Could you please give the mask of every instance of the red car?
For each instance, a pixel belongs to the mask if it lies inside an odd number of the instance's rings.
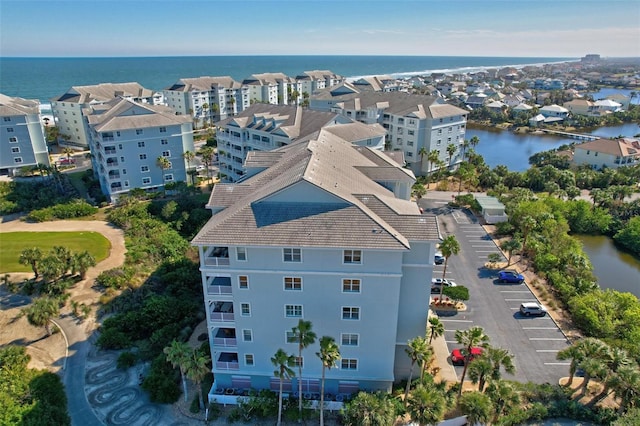
[[[454,365],[464,365],[466,352],[466,348],[462,348],[458,349],[454,349],[451,353],[451,360]],[[483,354],[483,348],[479,347],[473,347],[468,357],[469,361],[471,361]]]
[[[58,164],[61,165],[70,165],[75,164],[75,160],[74,158],[70,158],[64,157],[66,158],[61,158],[58,160]]]

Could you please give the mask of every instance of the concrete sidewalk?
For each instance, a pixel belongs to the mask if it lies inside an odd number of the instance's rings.
[[[449,357],[450,353],[446,343],[444,335],[433,338],[432,344],[436,363],[436,365],[439,369],[439,377],[444,380],[452,384],[458,382],[458,378],[454,366],[449,361]],[[435,317],[439,316],[429,308],[428,318]]]

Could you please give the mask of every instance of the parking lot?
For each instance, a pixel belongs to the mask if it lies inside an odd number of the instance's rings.
[[[445,327],[445,338],[449,351],[461,347],[454,339],[455,330],[463,330],[475,326],[481,326],[490,338],[490,345],[507,349],[513,354],[516,371],[515,376],[503,376],[525,382],[530,381],[538,383],[557,383],[558,379],[568,375],[569,362],[555,360],[558,351],[568,346],[569,342],[551,317],[526,317],[519,312],[519,305],[524,302],[538,302],[526,284],[504,284],[497,281],[497,272],[484,268],[490,253],[501,253],[498,248],[475,217],[465,210],[450,209],[426,204],[425,208],[437,211],[443,237],[451,234],[455,235],[460,244],[460,253],[451,257],[447,269],[446,278],[469,288],[470,299],[467,303],[467,310],[451,316],[439,316]],[[433,277],[442,277],[443,265],[436,265]],[[463,367],[455,367],[459,376]]]

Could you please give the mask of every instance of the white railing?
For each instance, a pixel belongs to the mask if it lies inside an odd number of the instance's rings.
[[[229,266],[230,262],[228,257],[222,258],[224,257],[205,257],[204,260],[204,264],[207,266]]]
[[[211,321],[228,322],[232,322],[236,319],[234,319],[234,314],[233,312],[229,313],[221,312],[211,312],[210,314]]]
[[[209,285],[207,288],[207,293],[210,295],[216,295],[231,294],[232,292],[232,287],[229,285]]]
[[[231,347],[236,347],[237,345],[237,339],[235,338],[214,338],[213,341],[214,346]]]
[[[221,370],[238,370],[239,368],[239,364],[237,361],[233,362],[227,362],[217,361],[216,364],[216,369]]]

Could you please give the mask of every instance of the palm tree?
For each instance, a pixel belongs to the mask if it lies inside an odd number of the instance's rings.
[[[456,330],[455,335],[455,340],[464,347],[466,356],[468,357],[473,347],[481,346],[485,346],[488,344],[489,338],[485,333],[482,327],[475,326],[467,330]],[[468,359],[465,359],[464,366],[460,382],[458,397],[462,394],[463,385],[469,364]]]
[[[622,366],[631,365],[632,361],[627,351],[618,347],[611,347],[609,353],[608,352],[609,357],[606,361],[607,367],[608,369],[607,374],[603,381],[604,385],[602,391],[591,400],[588,405],[592,405],[603,398],[609,393],[611,386],[610,386],[612,377],[616,375],[618,371]],[[615,379],[613,381],[615,384]]]
[[[418,336],[408,341],[408,345],[405,349],[406,354],[408,355],[411,361],[411,365],[404,396],[405,406],[408,402],[408,397],[412,379],[413,369],[416,363],[422,366],[423,361],[429,357],[431,349],[428,345],[426,340],[424,337]]]
[[[522,218],[520,222],[520,226],[522,233],[523,238],[522,243],[522,248],[523,252],[526,250],[527,242],[530,232],[534,229],[537,224],[537,222],[535,218],[529,215],[527,215]]]
[[[207,176],[211,182],[211,180],[210,167],[213,161],[214,155],[215,155],[214,148],[210,146],[205,146],[200,150],[200,154],[207,170]]]
[[[429,342],[430,346],[435,337],[443,336],[445,330],[444,325],[439,319],[438,317],[432,316],[428,319],[429,335]]]
[[[195,383],[199,398],[200,409],[204,409],[204,400],[201,385],[203,378],[211,371],[208,365],[211,361],[210,356],[205,355],[198,350],[193,349],[188,359],[186,374],[189,379]]]
[[[183,160],[184,158],[187,163],[187,174],[191,166],[191,161],[195,158],[195,154],[192,152],[188,150],[182,154]],[[192,184],[194,183],[192,180]]]
[[[354,399],[347,404],[343,411],[344,423],[348,426],[381,426],[394,425],[396,418],[396,410],[392,401],[387,394],[380,392],[373,393],[359,392]]]
[[[167,157],[161,156],[159,156],[156,160],[156,165],[161,169],[162,175],[163,194],[167,195],[166,194],[166,190],[164,185],[165,183],[165,170],[169,169],[171,166],[171,164]]]
[[[302,351],[316,341],[316,335],[312,330],[312,322],[300,319],[297,326],[292,327],[292,337],[291,341],[298,344],[298,357],[297,361],[298,369],[298,382],[299,402],[298,406],[299,410],[300,422],[302,418],[302,372],[303,364]]]
[[[273,375],[279,378],[279,389],[278,412],[277,426],[281,426],[282,410],[283,402],[282,398],[283,392],[283,380],[295,377],[295,373],[291,367],[295,365],[295,358],[293,355],[289,355],[282,349],[278,349],[274,356],[270,359],[272,363],[276,368]]]
[[[86,278],[86,274],[89,268],[96,266],[96,260],[88,251],[84,251],[81,253],[74,253],[72,263],[73,265],[72,270],[79,273],[81,279],[83,280]]]
[[[179,367],[181,375],[181,379],[183,386],[184,400],[187,401],[187,385],[186,380],[189,361],[189,358],[191,354],[191,349],[186,343],[173,340],[170,345],[164,348],[163,351],[166,355],[166,360],[172,364],[173,368]]]
[[[204,103],[201,108],[202,108],[203,118],[203,128],[209,127],[208,126],[208,115],[207,113],[209,109],[209,105],[208,103]]]
[[[508,262],[507,266],[511,265],[511,259],[514,252],[521,249],[522,245],[521,241],[517,238],[512,238],[505,241],[500,244],[500,249],[507,252],[508,256],[507,257]]]
[[[449,170],[451,167],[451,163],[453,156],[455,153],[457,149],[456,145],[452,143],[450,143],[449,145],[448,143],[446,150],[448,154],[449,158],[448,167]]]
[[[34,300],[31,305],[23,309],[22,310],[20,315],[26,315],[28,322],[35,327],[44,327],[48,336],[52,336],[52,332],[50,324],[51,320],[59,315],[59,302],[53,298],[47,297],[42,297]]]
[[[444,279],[446,275],[447,267],[449,258],[453,255],[457,255],[460,250],[460,245],[455,236],[450,234],[449,236],[445,237],[440,246],[440,250],[444,258],[445,258],[442,278]],[[440,289],[440,301],[443,297],[444,285],[442,285]]]
[[[420,170],[422,173],[423,169],[423,161],[425,156],[428,156],[429,153],[426,147],[422,146],[419,150],[418,153],[420,156]]]
[[[611,387],[616,397],[620,400],[619,407],[619,413],[623,413],[633,407],[640,407],[640,370],[637,365],[624,365],[619,368],[614,381],[611,382]]]
[[[478,383],[478,391],[483,392],[488,378],[490,377],[493,370],[493,367],[490,360],[485,356],[483,355],[474,360],[469,366],[468,373],[473,384]]]
[[[429,172],[428,177],[429,175],[428,183],[431,183],[431,176],[433,172],[433,165],[439,161],[439,153],[437,150],[433,150],[428,153],[427,158],[429,165]]]
[[[473,136],[470,140],[469,142],[473,149],[475,150],[476,146],[479,144],[480,140],[478,136]]]
[[[497,381],[501,379],[501,368],[504,368],[505,372],[512,375],[515,374],[515,367],[513,363],[513,355],[508,350],[490,346],[486,348],[483,354],[490,362],[492,366],[491,377],[492,381]]]
[[[326,369],[330,369],[335,366],[337,362],[341,357],[338,345],[337,345],[332,337],[328,336],[324,336],[320,338],[320,351],[316,353],[316,354],[322,363],[321,388],[320,413],[320,426],[324,426],[324,400],[325,378],[325,373]]]
[[[474,172],[473,166],[469,163],[462,163],[459,167],[456,173],[459,179],[458,196],[460,195],[462,187],[463,181],[469,179],[473,176]]]
[[[235,97],[231,97],[229,100],[229,103],[231,107],[230,115],[233,116],[235,115],[235,108],[234,108],[236,101]]]
[[[418,385],[409,398],[408,405],[408,410],[412,420],[416,421],[421,425],[429,425],[436,424],[443,419],[446,405],[446,400],[444,394],[433,385],[429,386]]]
[[[43,255],[40,249],[36,247],[27,248],[22,251],[19,258],[19,263],[25,265],[29,265],[35,275],[34,279],[37,280],[39,276],[39,271],[38,266],[43,257]]]
[[[68,147],[64,147],[62,150],[63,154],[65,154],[70,165],[72,153],[73,155],[75,151]]]
[[[520,405],[520,396],[512,384],[501,380],[491,383],[487,389],[486,393],[490,398],[493,403],[494,411],[494,416],[491,423],[494,423],[504,414],[506,407],[516,407]]]
[[[469,140],[465,139],[464,138],[462,146],[463,150],[463,161],[467,156],[467,151],[470,146],[470,144]]]
[[[412,195],[418,200],[422,198],[426,193],[427,192],[423,184],[416,182],[412,187]]]
[[[482,424],[486,424],[489,420],[491,416],[492,403],[488,395],[475,391],[471,392],[467,392],[459,398],[458,405],[462,413],[467,416],[467,424],[474,425],[479,423]]]
[[[561,360],[571,360],[569,366],[569,372],[570,376],[566,386],[571,387],[573,382],[573,380],[579,364],[584,357],[584,355],[581,349],[577,344],[573,344],[573,345],[564,349],[559,351],[556,356],[556,359]]]

